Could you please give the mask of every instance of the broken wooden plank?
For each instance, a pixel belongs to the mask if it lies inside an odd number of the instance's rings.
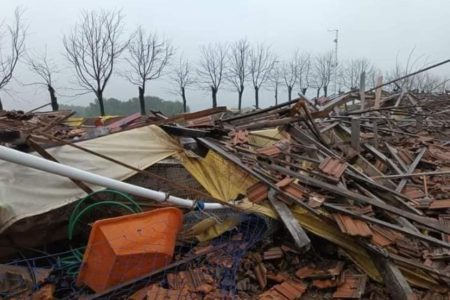
[[[425,146],[419,153],[413,162],[408,168],[408,170],[406,174],[412,174],[421,160],[427,149]],[[398,192],[401,192],[405,186],[408,181],[408,178],[403,178],[396,188],[395,190]]]
[[[359,90],[360,94],[360,103],[361,101],[360,109],[362,110],[364,109],[366,105],[365,100],[366,102],[365,95],[365,83],[366,73],[363,71],[360,75],[360,86]]]
[[[309,238],[296,219],[292,212],[287,205],[275,198],[277,193],[274,189],[270,189],[268,194],[268,198],[270,202],[279,215],[282,221],[290,233],[294,240],[297,247],[303,250],[307,251],[310,247],[311,242]]]
[[[372,205],[379,208],[396,215],[401,216],[430,228],[432,228],[440,232],[450,233],[450,227],[437,223],[434,219],[420,216],[387,204],[381,203],[375,200],[357,193],[337,187],[338,186],[326,183],[309,176],[275,165],[264,164],[267,168],[272,169],[281,173],[301,180],[303,184],[320,188],[336,194],[353,200]]]
[[[380,87],[382,84],[383,80],[383,76],[381,75],[377,77],[376,85],[379,87],[376,89],[375,96],[374,109],[379,109],[380,107],[381,96],[382,88]]]

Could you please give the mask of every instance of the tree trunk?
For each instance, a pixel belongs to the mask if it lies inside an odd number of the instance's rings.
[[[242,105],[242,100],[243,90],[239,90],[241,91],[238,91],[238,107],[239,111],[241,111]]]
[[[324,96],[327,97],[327,90],[328,86],[324,86],[323,88],[324,92]]]
[[[181,87],[181,91],[183,103],[183,112],[187,112],[187,103],[185,91],[185,87]]]
[[[3,107],[1,99],[0,100],[0,111],[4,110],[3,109]]]
[[[52,109],[53,111],[57,111],[59,110],[59,106],[57,101],[57,97],[56,97],[54,88],[50,85],[48,85],[48,89],[50,96]]]
[[[259,106],[259,87],[255,86],[255,106],[258,110]]]
[[[292,86],[288,86],[288,101],[292,100],[291,99],[292,90]]]
[[[99,105],[100,110],[100,114],[101,116],[105,116],[105,112],[103,98],[103,92],[101,90],[97,90],[96,94]]]
[[[308,88],[302,88],[301,91],[304,97],[306,95],[307,89]]]
[[[213,87],[211,87],[212,97],[212,104],[213,108],[216,108],[217,106],[217,89],[216,89]]]
[[[317,101],[320,95],[320,92],[321,88],[317,88],[316,100],[317,98]]]
[[[276,85],[275,88],[275,105],[279,104],[278,103],[278,85]]]
[[[146,115],[145,100],[144,94],[145,92],[145,87],[141,86],[143,87],[138,87],[139,93],[139,97],[140,109],[141,115]]]

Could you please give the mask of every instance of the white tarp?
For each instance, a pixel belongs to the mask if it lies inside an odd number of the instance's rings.
[[[0,233],[17,221],[30,216],[41,214],[70,203],[87,195],[80,188],[67,178],[36,170],[0,160]],[[180,151],[180,147],[178,143],[157,126],[147,126],[78,143],[78,145],[124,162],[140,169],[144,169]],[[135,174],[136,172],[94,155],[85,152],[70,146],[58,146],[46,150],[61,163],[94,173],[116,179],[123,180]],[[103,187],[89,185],[94,190],[99,190]]]

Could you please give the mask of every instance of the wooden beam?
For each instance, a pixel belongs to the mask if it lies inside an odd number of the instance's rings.
[[[361,106],[360,104],[361,110],[365,109],[366,105],[365,100],[366,102],[365,95],[365,85],[366,73],[363,71],[360,75],[360,90],[359,88],[360,94],[360,100]]]
[[[384,284],[386,288],[392,299],[405,300],[416,300],[417,298],[415,294],[403,275],[400,271],[397,266],[388,259],[380,255],[373,255],[374,261],[381,274],[383,278]]]
[[[383,76],[381,75],[377,78],[376,85],[379,87],[376,89],[375,96],[374,109],[378,109],[380,108],[380,104],[381,98],[382,89],[381,84],[382,86]]]
[[[352,146],[355,151],[360,152],[360,133],[361,121],[359,117],[353,116],[351,119],[351,142]]]
[[[406,174],[412,174],[421,160],[427,149],[425,146],[419,153],[411,165],[410,165]],[[398,192],[401,192],[405,186],[409,179],[407,178],[403,178],[396,188],[395,190]]]

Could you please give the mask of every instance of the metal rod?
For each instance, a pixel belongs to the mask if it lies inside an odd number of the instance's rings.
[[[59,163],[47,160],[39,157],[2,146],[0,146],[0,159],[29,167],[50,173],[86,182],[100,186],[109,188],[128,193],[133,195],[150,199],[160,202],[168,202],[174,205],[178,205],[184,207],[192,207],[195,203],[193,200],[185,199],[174,196],[170,196],[169,194],[148,189],[92,173]],[[205,209],[220,209],[226,207],[216,203],[205,203]]]

